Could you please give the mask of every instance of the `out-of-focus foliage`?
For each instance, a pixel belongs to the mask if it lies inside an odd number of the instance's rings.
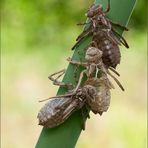
[[[63,33],[67,30],[71,30],[72,28],[76,27],[76,23],[79,19],[79,21],[84,21],[86,17],[79,14],[84,14],[84,13],[89,5],[89,3],[86,3],[85,0],[81,0],[81,1],[77,0],[73,1],[65,0],[45,0],[41,1],[37,0],[38,1],[22,0],[19,1],[15,0],[13,1],[9,0],[5,0],[2,12],[3,23],[9,27],[18,28],[20,26],[25,36],[25,39],[28,46],[32,45],[47,44],[50,42],[54,42],[57,39],[62,38]],[[54,34],[56,29],[59,34]]]
[[[55,95],[57,90],[47,79],[48,75],[67,66],[66,58],[72,55],[72,51],[70,49],[73,45],[77,36],[81,32],[82,28],[75,25],[77,23],[85,21],[85,16],[84,14],[89,6],[94,1],[78,0],[38,0],[34,1],[28,0],[4,0],[1,6],[1,13],[2,17],[1,32],[2,33],[1,44],[2,51],[1,56],[1,81],[2,85],[1,89],[2,105],[2,123],[1,127],[2,139],[2,147],[9,148],[21,148],[34,147],[41,131],[41,127],[37,125],[37,121],[36,116],[38,111],[43,104],[39,104],[37,98],[44,98]],[[118,66],[118,70],[121,75],[120,79],[126,90],[123,94],[118,87],[112,91],[112,97],[110,110],[101,117],[97,115],[91,115],[91,119],[87,123],[86,130],[81,136],[78,142],[77,148],[88,148],[92,147],[97,148],[100,146],[104,148],[146,148],[146,79],[147,75],[146,64],[147,59],[146,52],[146,0],[138,0],[137,4],[129,24],[130,31],[125,33],[125,37],[129,43],[130,49],[126,50],[121,48],[122,56],[121,64]]]
[[[138,0],[137,3],[135,11],[133,13],[131,21],[130,19],[130,24],[132,28],[135,28],[141,30],[145,29],[146,31],[147,17],[147,0]]]
[[[5,0],[3,4],[2,11],[2,19],[3,23],[9,27],[18,28],[18,27],[24,30],[20,30],[24,33],[25,40],[28,46],[32,45],[35,46],[40,44],[44,45],[48,45],[49,42],[54,42],[56,38],[57,40],[61,38],[65,31],[66,30],[70,30],[75,27],[76,22],[80,21],[85,21],[85,16],[79,14],[84,14],[89,6],[93,1],[92,0],[88,2],[87,4],[85,0],[77,0],[73,1],[65,0],[45,0],[41,1],[19,0],[20,1],[14,0]],[[142,29],[146,27],[146,0],[142,0],[144,1],[138,1],[136,8],[136,9],[133,14],[130,23],[132,28]],[[55,30],[57,30],[57,33],[55,33],[54,29]]]

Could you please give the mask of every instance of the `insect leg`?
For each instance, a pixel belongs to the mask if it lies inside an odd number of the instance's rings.
[[[93,31],[86,32],[88,31],[85,31],[79,36],[78,37],[76,40],[77,42],[72,48],[73,51],[78,45],[79,47],[80,42],[86,37],[89,36],[92,32]],[[85,35],[85,33],[86,33],[86,34]]]
[[[58,85],[58,86],[66,87],[66,88],[71,88],[71,87],[74,87],[71,84],[66,84],[66,83],[57,80],[65,73],[65,69],[62,70],[58,72],[51,74],[48,78],[53,82],[54,85]],[[53,78],[55,75],[58,75],[56,78]],[[59,75],[58,74],[59,74]]]
[[[75,93],[79,88],[81,84],[83,77],[86,72],[86,70],[84,70],[80,73],[80,77],[77,85],[73,92]]]
[[[110,38],[112,41],[113,42],[116,44],[122,45],[120,43],[120,40],[115,36],[114,38],[113,34],[114,35],[111,31],[111,29],[105,29],[106,33],[106,36]]]
[[[89,26],[88,28],[84,29],[84,31],[77,37],[76,41],[78,41],[82,39],[86,36],[89,31],[90,33],[91,27]]]
[[[110,0],[108,0],[108,4],[106,9],[104,13],[108,13],[110,10]]]
[[[77,65],[83,66],[86,67],[87,65],[87,63],[77,61],[73,60],[70,58],[68,58],[67,61],[72,64]]]
[[[71,92],[73,93],[69,93],[64,95],[60,95],[52,97],[46,98],[48,99],[39,100],[39,102],[43,102],[51,99],[57,98],[61,98],[70,99],[68,98],[76,94],[76,92]]]
[[[62,70],[61,70],[52,74],[48,77],[51,81],[55,81],[56,80],[52,77],[59,74],[61,74],[55,79],[57,80],[59,78],[64,74],[66,70],[64,69]]]
[[[126,27],[122,25],[117,23],[110,20],[109,21],[110,23],[123,29],[126,31],[130,30]]]
[[[125,39],[116,31],[112,28],[112,31],[120,38],[120,42],[127,48],[129,48],[129,46]]]
[[[110,75],[115,81],[121,89],[123,92],[125,90],[122,85],[118,80],[118,79],[113,76],[109,71],[107,71],[108,75]]]
[[[120,76],[120,75],[114,68],[110,67],[108,68],[118,76]]]

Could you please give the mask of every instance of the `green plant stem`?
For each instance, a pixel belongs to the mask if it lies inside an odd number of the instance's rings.
[[[81,132],[82,128],[82,124],[83,122],[82,117],[80,111],[77,111],[67,120],[61,125],[57,127],[51,129],[43,128],[35,148],[74,148]],[[136,0],[111,0],[111,9],[108,15],[110,19],[123,25],[127,25],[129,19],[134,7]],[[72,59],[77,60],[83,60],[84,58],[84,49],[89,43],[91,39],[91,37],[86,37],[80,44],[80,46],[75,49]],[[74,75],[76,68],[75,66],[70,64],[67,69],[66,73],[63,80],[65,82],[76,84],[75,73]],[[103,8],[106,8],[107,2],[107,0],[96,0],[95,4],[96,3],[99,3],[103,5]],[[62,89],[64,88],[59,88],[59,90],[57,94],[58,95],[65,93],[68,90]],[[77,72],[77,76],[79,76],[79,74],[82,70],[80,67]],[[122,35],[123,30],[118,30]],[[87,131],[88,130],[84,131],[87,132]]]

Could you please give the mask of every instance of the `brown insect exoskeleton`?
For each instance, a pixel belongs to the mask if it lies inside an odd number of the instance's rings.
[[[114,25],[115,25],[127,31],[128,29],[125,27],[119,24],[113,22],[106,17],[106,14],[109,12],[110,8],[110,0],[108,0],[108,6],[106,10],[104,12],[101,4],[96,5],[94,4],[91,6],[87,12],[86,16],[89,18],[89,26],[78,36],[77,41],[77,42],[72,49],[73,49],[87,36],[92,35],[92,41],[94,41],[96,42],[98,47],[103,53],[102,60],[106,67],[111,67],[116,68],[117,64],[121,63],[120,62],[121,55],[120,52],[119,45],[123,44],[126,48],[130,48],[129,47],[127,43],[123,37],[111,26]],[[85,22],[84,24],[86,24]]]
[[[96,71],[100,70],[107,77],[107,74],[112,77],[121,89],[122,90],[124,91],[124,89],[120,82],[119,82],[117,78],[116,78],[110,73],[109,69],[119,76],[120,76],[118,72],[114,69],[110,67],[108,68],[106,68],[106,67],[102,61],[102,56],[103,52],[97,48],[91,46],[87,48],[85,58],[86,62],[80,62],[72,60],[69,57],[68,61],[72,64],[79,65],[86,67],[86,69],[81,72],[79,81],[77,85],[76,90],[78,89],[80,85],[84,74],[88,75],[87,76],[87,78],[88,80],[90,76],[91,78],[95,71],[96,72],[96,76],[97,78],[97,73]]]
[[[54,82],[53,83],[54,85],[58,85],[64,87],[66,87],[70,90],[67,94],[59,96],[53,97],[51,98],[55,98],[47,103],[40,111],[38,115],[39,123],[39,124],[44,126],[47,127],[54,127],[64,122],[71,114],[77,110],[81,109],[84,105],[87,105],[95,114],[98,113],[101,115],[104,112],[108,110],[110,103],[110,88],[114,88],[112,84],[107,77],[108,70],[105,69],[102,62],[102,50],[101,52],[98,48],[92,47],[88,47],[85,58],[86,59],[86,63],[80,63],[76,61],[69,60],[70,63],[85,66],[86,68],[85,70],[81,72],[79,81],[75,89],[74,90],[72,85],[68,84],[58,81],[58,80],[63,73],[64,75],[65,70],[60,71],[49,76],[49,79]],[[80,86],[84,73],[87,75],[87,79],[83,86],[80,89]],[[99,79],[98,77],[98,70],[102,71],[102,75]],[[57,78],[53,78],[53,77],[58,74]],[[114,72],[118,74],[115,70]],[[92,75],[95,73],[95,76]]]
[[[47,99],[52,99],[47,103],[43,106],[38,115],[39,123],[39,125],[43,125],[45,127],[52,128],[59,125],[65,121],[71,114],[77,110],[82,109],[83,124],[82,128],[85,129],[85,118],[89,116],[88,115],[84,115],[82,106],[86,106],[87,110],[89,107],[95,114],[98,113],[102,116],[102,113],[108,110],[110,103],[110,90],[113,86],[112,85],[106,76],[107,75],[102,75],[102,77],[101,78],[93,77],[89,78],[81,88],[74,89],[70,89],[69,92],[64,95],[53,97],[43,100],[41,101],[49,100]],[[62,75],[61,72],[64,73],[64,72],[60,71],[49,76],[49,79],[53,81],[53,84],[58,85],[63,87],[72,88],[72,85],[71,85],[58,81],[58,78]],[[54,74],[55,76],[56,74],[60,74],[57,78],[53,78]]]
[[[73,92],[76,92],[79,88],[81,84],[84,74],[86,74],[87,78],[87,79],[83,86],[84,87],[88,85],[93,87],[96,88],[96,93],[93,94],[93,98],[88,98],[87,96],[86,101],[87,103],[90,108],[95,114],[98,113],[101,115],[102,115],[102,113],[107,111],[109,107],[110,103],[111,94],[110,93],[110,89],[114,88],[114,87],[107,77],[107,73],[108,74],[115,80],[122,90],[124,90],[124,89],[118,80],[110,73],[108,69],[104,67],[104,65],[102,61],[102,50],[101,52],[98,48],[92,47],[88,47],[86,51],[86,53],[85,58],[86,62],[80,62],[72,60],[69,57],[68,61],[72,64],[84,66],[87,69],[83,70],[80,74],[80,77],[77,85]],[[101,73],[101,75],[98,79],[98,74],[99,70]],[[115,70],[111,68],[112,71],[119,75]]]
[[[77,95],[72,95],[60,97],[57,96],[57,97],[51,100],[44,105],[39,112],[37,118],[38,116],[39,121],[39,125],[41,125],[48,128],[52,128],[57,126],[61,124],[74,112],[79,109],[84,105],[84,101],[79,94],[78,92]]]
[[[107,111],[110,105],[110,101],[111,97],[110,89],[114,88],[113,87],[113,86],[109,80],[106,76],[107,75],[103,75],[99,78],[93,77],[88,79],[85,83],[84,86],[86,85],[86,86],[88,85],[92,86],[96,88],[96,93],[93,94],[93,98],[90,98],[86,100],[88,102],[86,102],[90,108],[92,112],[96,114],[99,113],[101,116],[102,114],[102,113]]]
[[[81,88],[74,92],[72,90],[67,93],[67,94],[49,98],[41,101],[40,102],[50,99],[52,99],[44,105],[39,112],[37,118],[38,116],[39,121],[39,125],[41,125],[48,128],[52,128],[57,126],[61,124],[74,112],[82,108],[86,103],[86,98],[92,98],[93,94],[95,94],[96,91],[94,87],[88,85],[82,88]],[[52,82],[53,80],[53,84],[58,85],[63,87],[72,88],[72,85],[68,84],[58,81],[59,78],[65,71],[66,70],[62,70],[49,76],[49,78]],[[53,78],[53,76],[57,75],[58,74],[60,75],[56,78]],[[85,129],[84,122],[82,128]],[[83,114],[83,109],[82,112]],[[84,117],[84,114],[83,115]]]

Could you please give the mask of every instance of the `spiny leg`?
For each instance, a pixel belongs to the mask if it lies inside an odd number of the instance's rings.
[[[108,70],[107,73],[107,74],[111,76],[115,81],[121,89],[123,92],[125,90],[122,85],[118,80],[118,79],[113,76]]]
[[[65,73],[65,69],[62,70],[58,72],[51,74],[48,78],[53,82],[54,85],[65,87],[69,89],[73,87],[71,84],[66,84],[67,83],[61,82],[61,81],[58,81],[59,78]],[[55,75],[58,75],[56,78],[53,78]],[[59,74],[59,75],[58,74]]]

